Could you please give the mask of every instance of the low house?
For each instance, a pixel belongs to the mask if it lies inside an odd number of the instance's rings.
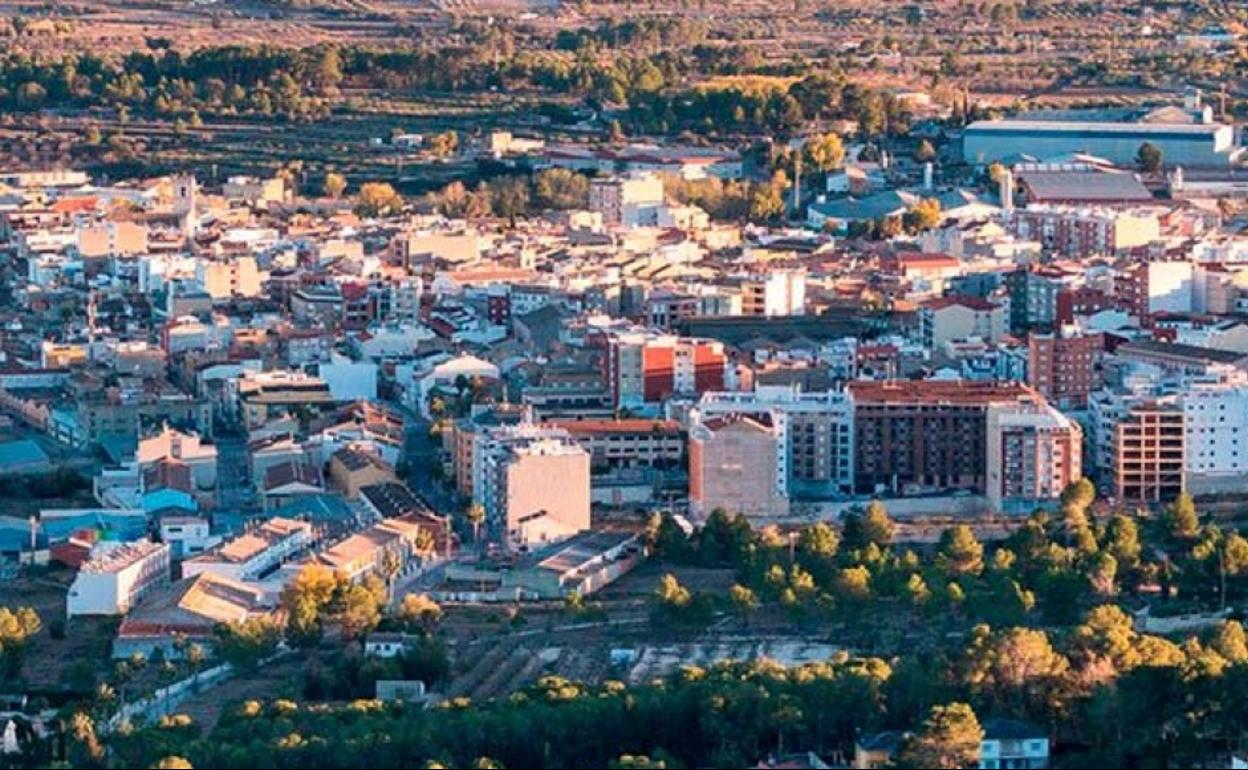
[[[361,488],[366,486],[398,481],[393,468],[375,454],[350,447],[346,447],[337,451],[331,456],[329,464],[329,480],[332,487],[338,490],[350,500],[359,497]]]
[[[288,460],[268,468],[264,477],[263,490],[263,506],[266,511],[281,506],[298,497],[325,493],[324,480],[320,469],[316,466],[302,461]]]
[[[124,659],[139,652],[149,658],[159,648],[167,660],[179,659],[192,643],[210,653],[217,625],[239,623],[258,616],[270,616],[277,619],[280,612],[266,597],[264,590],[218,574],[207,572],[175,582],[151,597],[122,621],[113,645],[113,658]]]
[[[248,529],[241,535],[216,548],[193,557],[182,563],[182,575],[188,577],[208,572],[242,581],[256,580],[277,569],[280,565],[309,548],[314,542],[313,526],[308,522],[282,518],[272,518]]]
[[[367,657],[388,658],[394,658],[405,654],[419,638],[408,634],[392,632],[379,632],[368,635],[364,644],[364,653]]]

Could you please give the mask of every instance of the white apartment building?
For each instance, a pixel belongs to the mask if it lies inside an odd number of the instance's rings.
[[[664,203],[664,189],[662,179],[655,175],[646,173],[628,177],[592,179],[589,190],[589,210],[602,214],[604,223],[632,227],[657,225],[660,210]]]
[[[1049,404],[1020,403],[991,405],[987,413],[986,463],[986,496],[995,509],[1001,511],[1024,510],[1055,503],[1067,485],[1082,478],[1082,449],[1083,433],[1080,425]]]
[[[807,276],[805,269],[782,269],[769,272],[764,276],[748,279],[742,284],[742,314],[768,317],[805,315],[805,305]]]
[[[522,547],[565,539],[590,527],[591,455],[563,429],[520,425],[493,430],[474,446],[474,500],[485,507],[488,526],[501,531],[505,543],[512,547]]]
[[[782,450],[775,455],[777,492],[787,497],[805,492],[820,495],[847,493],[853,489],[853,408],[846,394],[836,390],[805,392],[790,386],[761,386],[751,392],[709,392],[704,394],[690,415],[691,422],[700,422],[717,416],[740,415],[766,416],[774,427]]]
[[[124,615],[152,590],[167,583],[170,577],[171,550],[168,544],[141,540],[123,544],[100,544],[94,551],[89,561],[83,564],[67,592],[67,613],[68,617],[85,616]]]
[[[1185,419],[1187,488],[1194,493],[1241,490],[1248,479],[1248,384],[1192,384],[1182,395],[1181,403]]]

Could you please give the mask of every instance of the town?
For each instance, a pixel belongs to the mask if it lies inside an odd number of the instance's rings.
[[[1161,2],[1081,8],[1061,2],[842,4],[666,10],[634,3],[424,3],[415,8],[289,4],[267,15],[226,0],[140,10],[95,0],[78,9],[0,7],[0,765],[8,767],[1248,767],[1248,330],[1248,134],[1243,131],[1248,15],[1239,5]],[[791,57],[743,41],[793,35]],[[245,38],[305,31],[303,43]],[[1099,59],[1068,68],[1067,56],[1091,49]]]

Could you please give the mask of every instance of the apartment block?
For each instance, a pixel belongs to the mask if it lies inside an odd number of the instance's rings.
[[[1050,333],[1031,333],[1028,338],[1028,357],[1027,378],[1029,384],[1062,409],[1080,409],[1086,406],[1090,394],[1096,385],[1094,373],[1097,356],[1103,345],[1101,334],[1082,334],[1073,327],[1064,325],[1059,331]]]
[[[853,407],[854,489],[861,493],[874,494],[886,492],[908,494],[930,491],[963,490],[983,492],[986,486],[987,410],[994,404],[1030,403],[1043,404],[1043,398],[1027,386],[1016,383],[926,380],[910,381],[853,382],[848,387]]]
[[[990,405],[987,411],[986,472],[986,496],[997,511],[1026,511],[1055,504],[1066,486],[1082,477],[1082,450],[1083,432],[1079,425],[1051,405],[1025,402]]]
[[[609,339],[606,360],[606,377],[616,408],[635,408],[658,403],[673,395],[690,395],[724,389],[729,361],[722,342],[713,340],[666,335],[657,335],[646,332],[625,332],[612,335]]]
[[[69,617],[89,616],[124,615],[145,596],[160,586],[169,583],[171,564],[171,550],[168,544],[142,540],[121,544],[105,544],[98,546],[88,561],[82,565],[67,593],[67,613]]]
[[[1115,426],[1114,483],[1115,495],[1122,503],[1153,504],[1171,501],[1185,491],[1185,469],[1187,452],[1184,409],[1173,399],[1145,400],[1131,406],[1121,421]]]
[[[789,510],[787,483],[780,458],[785,452],[781,434],[766,416],[735,414],[711,417],[690,427],[689,448],[690,478],[689,490],[691,511],[698,516],[705,516],[717,509],[743,514],[756,520],[787,516]]]

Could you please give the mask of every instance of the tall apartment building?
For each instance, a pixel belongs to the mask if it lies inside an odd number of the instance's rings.
[[[611,392],[614,406],[634,408],[657,403],[675,394],[690,395],[724,389],[729,361],[722,342],[713,340],[654,334],[639,331],[613,334],[609,339],[606,359],[606,379]]]
[[[83,564],[67,592],[67,613],[69,617],[88,615],[124,615],[151,591],[168,582],[170,578],[171,550],[168,544],[141,540],[134,542],[104,547]]]
[[[705,420],[716,416],[749,415],[773,425],[783,451],[776,455],[777,474],[785,494],[800,497],[808,494],[820,497],[851,493],[853,486],[853,416],[847,393],[835,390],[806,392],[787,386],[760,386],[751,392],[713,392],[704,394],[695,409],[694,418]]]
[[[986,417],[986,496],[996,510],[1027,510],[1056,503],[1066,485],[1082,477],[1082,428],[1051,405],[1024,402],[990,405]]]
[[[1016,209],[1010,219],[1011,232],[1019,238],[1039,242],[1046,252],[1072,258],[1084,258],[1092,256],[1113,254],[1127,249],[1145,246],[1160,239],[1160,223],[1156,213],[1147,209],[1130,210],[1102,207],[1033,204],[1025,209]]]
[[[1189,313],[1194,311],[1197,297],[1195,277],[1196,269],[1193,263],[1186,261],[1153,261],[1134,265],[1126,269],[1116,280],[1115,291],[1129,311],[1144,322],[1157,313]]]
[[[480,475],[474,484],[474,500],[484,505],[489,529],[502,533],[504,542],[513,548],[564,539],[590,527],[590,454],[565,431],[526,425],[493,431],[480,446]]]
[[[1051,333],[1033,333],[1029,335],[1027,379],[1029,384],[1062,409],[1080,409],[1086,406],[1089,395],[1095,387],[1094,367],[1097,355],[1103,344],[1101,334],[1085,335],[1070,325]]]
[[[1116,498],[1125,503],[1154,504],[1172,500],[1185,491],[1186,439],[1184,409],[1172,398],[1141,401],[1132,405],[1115,427],[1114,460],[1114,485]]]
[[[1021,403],[1044,404],[1043,397],[1023,384],[1013,383],[926,380],[912,381],[853,382],[848,386],[853,410],[854,490],[869,494],[887,491],[904,494],[941,490],[966,490],[984,492],[986,485],[987,413],[991,405]]]
[[[1078,276],[1057,266],[1050,265],[1036,268],[1024,268],[1006,275],[1006,285],[1009,292],[1010,328],[1016,332],[1037,328],[1050,328],[1057,322],[1059,293],[1074,286]]]
[[[690,481],[689,490],[691,511],[698,516],[705,516],[718,509],[758,519],[787,516],[789,509],[786,478],[780,458],[785,454],[783,437],[766,415],[731,414],[710,417],[691,426],[689,444]]]
[[[742,283],[741,315],[770,317],[787,316],[799,316],[805,314],[806,279],[806,270],[799,269],[779,269],[770,271],[764,275],[747,278]]]
[[[601,213],[604,223],[628,226],[657,226],[659,208],[664,204],[664,186],[661,178],[652,174],[639,174],[634,176],[591,179],[588,202],[590,211]]]
[[[1184,417],[1186,489],[1194,494],[1240,491],[1248,484],[1248,384],[1198,383],[1187,386],[1180,398]]]

